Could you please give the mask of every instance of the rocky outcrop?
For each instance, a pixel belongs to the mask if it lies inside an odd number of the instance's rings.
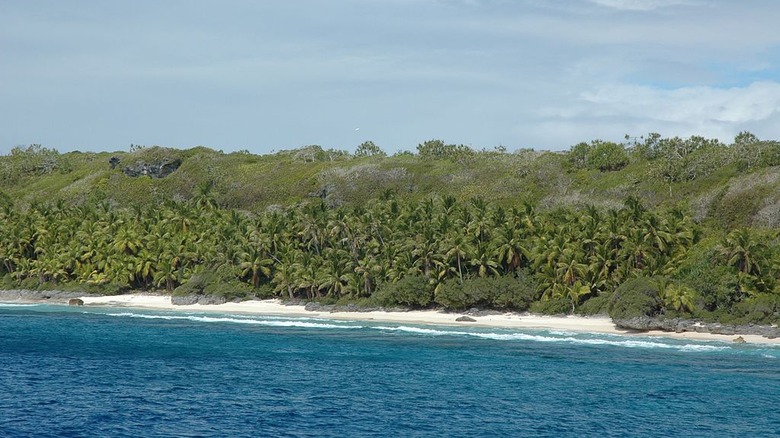
[[[164,178],[179,168],[182,163],[181,159],[174,159],[166,158],[159,161],[151,163],[147,163],[142,161],[137,161],[135,165],[123,167],[123,172],[128,176],[132,177],[149,176],[153,178]]]
[[[760,325],[735,325],[716,323],[704,323],[691,320],[676,318],[665,319],[642,316],[625,319],[617,319],[613,321],[618,328],[639,331],[644,331],[657,330],[680,333],[685,332],[691,332],[706,333],[726,335],[757,335],[772,339],[780,336],[780,328],[772,326]]]
[[[333,305],[323,304],[316,302],[307,302],[304,307],[305,311],[324,312],[328,312],[332,313],[341,312],[360,312],[383,311],[407,311],[407,309],[387,309],[380,307],[362,307],[355,304],[339,305]]]
[[[79,297],[86,294],[79,292],[51,291],[14,290],[0,290],[0,301],[14,301],[31,302],[48,301],[58,303],[67,303],[70,299]]]
[[[171,298],[171,303],[174,305],[190,305],[194,304],[209,305],[217,305],[225,303],[229,301],[223,297],[219,296],[209,295],[172,295]]]

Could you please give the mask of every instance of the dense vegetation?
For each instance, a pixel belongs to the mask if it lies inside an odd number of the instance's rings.
[[[0,221],[0,273],[3,288],[71,288],[103,292],[160,289],[182,294],[210,294],[233,298],[260,296],[393,306],[529,310],[545,313],[608,313],[617,318],[645,315],[682,315],[733,322],[777,322],[780,303],[780,244],[775,228],[779,219],[780,145],[742,132],[730,146],[698,137],[664,139],[656,134],[622,144],[599,141],[575,145],[566,153],[494,150],[480,151],[435,140],[419,144],[416,155],[408,152],[389,157],[370,141],[359,146],[355,154],[312,146],[260,157],[245,153],[224,154],[201,147],[183,151],[164,148],[132,148],[131,152],[61,154],[37,145],[14,150],[0,160]],[[180,159],[182,166],[165,178],[129,177],[122,173],[122,164]]]

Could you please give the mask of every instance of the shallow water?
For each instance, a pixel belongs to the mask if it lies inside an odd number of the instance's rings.
[[[316,319],[37,305],[0,305],[0,436],[560,436],[777,436],[780,432],[780,348],[648,337],[579,334],[544,330],[472,329]]]

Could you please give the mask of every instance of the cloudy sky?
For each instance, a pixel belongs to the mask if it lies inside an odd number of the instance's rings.
[[[387,151],[414,150],[418,143],[435,138],[479,148],[508,147],[559,150],[593,139],[614,140],[656,132],[666,136],[704,135],[730,142],[738,131],[749,130],[762,139],[780,139],[780,3],[775,0],[313,0],[266,1],[244,0],[24,1],[0,0],[0,155],[15,146],[38,143],[61,150],[127,150],[130,144],[188,147],[203,145],[227,151],[245,149],[261,154],[311,144],[350,150],[370,139]]]

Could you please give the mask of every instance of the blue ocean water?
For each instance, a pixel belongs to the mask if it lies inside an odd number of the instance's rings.
[[[732,436],[749,437],[780,436],[780,347],[685,341],[658,338],[579,334],[538,330],[511,330],[452,327],[419,327],[385,323],[348,322],[322,319],[150,311],[132,309],[0,304],[0,437],[99,436],[300,436],[304,437],[415,436],[600,436]]]

